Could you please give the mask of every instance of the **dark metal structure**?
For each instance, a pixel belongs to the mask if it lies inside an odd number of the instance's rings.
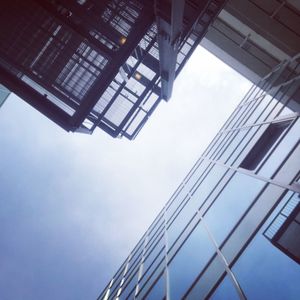
[[[161,100],[170,98],[174,80],[207,30],[208,26],[220,11],[225,1],[221,0],[158,1],[138,0],[107,0],[103,1],[89,0],[13,0],[0,2],[0,82],[27,102],[66,130],[90,133],[98,126],[113,137],[122,136],[133,139]]]

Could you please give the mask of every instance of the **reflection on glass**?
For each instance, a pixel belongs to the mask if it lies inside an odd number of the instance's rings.
[[[255,178],[240,173],[236,173],[215,201],[207,213],[204,218],[217,243],[221,244],[232,229],[252,202],[253,202],[265,183]]]
[[[236,131],[233,140],[231,140],[225,151],[222,154],[219,159],[220,161],[225,162],[230,156],[235,149],[239,145],[241,141],[245,136],[249,130],[250,129],[241,129],[240,131]]]
[[[236,290],[232,282],[228,276],[227,274],[226,276],[221,283],[217,288],[213,295],[212,295],[210,299],[213,300],[238,300],[240,299]]]
[[[205,266],[214,253],[214,248],[207,235],[201,223],[199,223],[172,260],[169,266],[170,294],[170,299],[174,300],[179,299],[182,297]]]
[[[192,196],[180,212],[168,229],[168,237],[169,249],[171,247],[183,229],[189,222],[196,213],[198,209],[203,203],[207,197],[211,192],[217,183],[219,181],[226,171],[225,167],[215,165],[210,172],[206,177],[200,184]]]
[[[288,150],[291,150],[295,144],[299,141],[300,124],[300,120],[298,120],[289,131],[282,141],[280,143],[276,148],[259,171],[259,174],[266,177],[271,177],[275,171],[285,158],[288,153]]]
[[[145,300],[160,300],[164,298],[165,294],[165,277],[162,275],[161,275],[157,282],[154,285],[144,299]]]
[[[263,160],[274,146],[280,137],[290,124],[291,120],[282,122],[271,123],[264,132],[254,146],[249,152],[248,154],[241,164],[240,167],[250,170],[256,169]]]
[[[120,295],[119,300],[123,300],[127,299],[128,296],[134,292],[135,287],[137,283],[138,276],[138,272],[137,271],[133,277],[132,275],[132,277],[127,285],[125,282],[122,288],[122,291]]]
[[[300,286],[299,282],[300,274],[300,266],[283,252],[273,245],[263,234],[265,230],[274,218],[277,212],[277,211],[272,214],[245,251],[243,255],[239,259],[233,269],[236,276],[248,299],[262,299],[283,300],[281,299],[295,300],[299,299],[300,291]]]

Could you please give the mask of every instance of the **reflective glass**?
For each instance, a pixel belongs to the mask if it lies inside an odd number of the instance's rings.
[[[168,229],[168,238],[169,248],[171,248],[173,244],[186,225],[188,224],[191,219],[196,213],[198,209],[202,204],[207,197],[211,192],[217,183],[226,172],[226,168],[218,165],[215,165],[210,172],[200,184],[192,196],[187,202],[176,218],[173,222]]]
[[[173,300],[180,299],[186,293],[188,289],[199,274],[203,269],[213,255],[214,253],[214,248],[207,235],[203,227],[200,222],[176,254],[172,260],[169,265],[169,270],[170,298]]]
[[[240,299],[238,294],[230,278],[229,278],[227,274],[226,276],[213,294],[210,299],[213,300],[238,300]]]
[[[275,105],[270,113],[267,117],[266,119],[267,121],[271,121],[276,117],[283,107],[283,104],[280,102],[275,100]]]
[[[222,138],[223,138],[221,142],[220,142],[218,146],[209,158],[212,159],[217,159],[218,156],[221,151],[224,147],[224,145],[228,144],[228,142],[232,136],[233,131],[228,131],[230,132],[225,132],[222,134]]]
[[[188,192],[191,190],[197,181],[207,169],[210,163],[209,161],[203,161],[199,167],[192,173],[188,180],[184,185],[177,197],[171,205],[167,208],[166,213],[166,217],[167,221],[170,220],[173,214],[184,201]]]
[[[165,282],[164,278],[165,278],[162,274],[160,277],[156,282],[144,299],[145,300],[160,300],[164,298],[165,294]]]
[[[219,159],[220,161],[225,162],[230,155],[231,155],[235,148],[239,145],[241,141],[244,137],[248,131],[250,129],[242,129],[238,131],[240,132],[235,132],[234,138],[233,139],[229,144],[228,146],[222,154]]]
[[[113,283],[110,289],[110,292],[111,294],[119,288],[120,284],[124,274],[126,264],[123,264],[125,265],[122,268],[121,267],[117,273],[114,277]]]
[[[234,138],[236,134],[236,131],[234,130],[229,132],[227,133],[229,134],[227,134],[225,142],[221,145],[223,146],[219,148],[216,152],[212,158],[214,160],[218,160],[219,158],[225,150],[230,144]]]
[[[240,173],[236,173],[226,186],[219,196],[217,198],[204,217],[205,221],[217,242],[217,243],[221,244],[249,206],[254,200],[264,185],[264,182],[252,177]]]
[[[263,124],[265,125],[257,126],[253,126],[250,130],[246,137],[241,143],[238,148],[232,156],[237,157],[234,162],[233,165],[235,166],[239,166],[242,161],[247,157],[249,153],[254,146],[264,133],[269,124]]]
[[[300,120],[298,120],[289,131],[282,141],[280,143],[276,148],[259,171],[259,174],[266,177],[271,177],[275,171],[283,161],[287,154],[298,141],[299,140],[300,124]]]
[[[190,300],[191,300],[198,299],[196,300],[208,299],[208,297],[207,297],[219,280],[225,274],[225,270],[224,265],[219,258],[216,253],[215,254],[209,265],[193,285],[193,286],[189,291],[185,299]]]
[[[165,263],[163,260],[159,265],[147,280],[143,286],[140,282],[139,287],[139,291],[136,297],[137,300],[144,299],[145,295],[146,295],[153,285],[161,275],[163,272],[165,268]]]
[[[245,147],[258,129],[258,126],[256,126],[249,129],[247,129],[244,131],[242,132],[245,132],[242,139],[238,145],[237,146],[237,147],[232,154],[231,154],[226,162],[226,164],[232,164],[240,154],[241,152]]]
[[[146,254],[148,255],[145,260],[143,264],[143,269],[145,270],[149,269],[148,268],[154,260],[161,250],[163,248],[164,244],[164,240],[162,237],[160,240],[150,253],[151,254]]]
[[[163,233],[164,229],[164,225],[162,222],[161,227],[157,228],[158,229],[154,232],[153,233],[148,239],[148,240],[147,244],[145,248],[145,252],[149,252],[147,251],[152,248],[154,244],[158,241]]]
[[[126,284],[125,282],[122,287],[122,291],[119,298],[121,300],[126,300],[130,293],[131,294],[137,283],[138,276],[138,272],[137,271],[135,275],[131,277],[130,281]]]
[[[249,107],[247,112],[244,116],[242,121],[239,125],[239,126],[243,126],[247,124],[252,124],[256,120],[257,116],[261,111],[258,109],[259,103],[262,100],[260,99],[256,99],[249,103]]]
[[[163,260],[165,256],[164,255],[164,250],[162,250],[159,254],[154,260],[148,268],[147,270],[144,265],[143,270],[143,274],[141,278],[139,284],[141,288],[148,279],[156,268]]]
[[[271,243],[263,234],[268,225],[273,221],[278,211],[275,211],[259,231],[254,239],[246,249],[242,256],[238,260],[234,266],[233,270],[240,284],[248,299],[265,299],[280,300],[284,299],[295,300],[299,299],[300,291],[300,286],[299,282],[300,276],[300,265],[297,263]]]
[[[272,96],[268,94],[267,94],[264,99],[264,105],[263,110],[257,121],[257,122],[261,122],[265,121],[265,120],[270,113],[273,109],[277,102],[277,100],[272,98]]]

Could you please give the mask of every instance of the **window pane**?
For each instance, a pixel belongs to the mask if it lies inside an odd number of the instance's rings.
[[[214,253],[214,248],[207,235],[207,234],[200,222],[174,257],[169,266],[170,291],[170,295],[172,300],[180,299],[185,293],[191,285],[198,275],[203,269],[213,255]]]
[[[159,254],[154,260],[148,269],[143,269],[143,274],[140,281],[139,282],[140,287],[144,286],[145,283],[157,267],[159,265],[160,265],[164,258],[164,251],[162,250]]]
[[[213,300],[238,300],[240,299],[236,290],[232,282],[228,276],[227,274],[226,276],[216,290],[210,299]]]
[[[164,298],[165,294],[165,282],[163,274],[162,274],[158,280],[151,289],[149,293],[148,293],[144,299],[145,300],[160,300]]]
[[[269,151],[277,141],[281,135],[289,125],[291,121],[284,121],[286,122],[274,123],[270,124],[266,130],[262,135],[255,145],[250,151],[249,153],[243,161],[240,166],[241,167],[250,170],[254,170],[261,162]]]
[[[299,140],[300,124],[300,120],[298,120],[289,131],[282,141],[281,142],[267,160],[266,162],[259,171],[260,175],[268,177],[272,176],[274,172],[282,162],[288,153],[292,148],[298,141]]]
[[[181,190],[176,197],[176,198],[173,202],[167,209],[166,213],[166,217],[167,221],[169,221],[174,213],[175,212],[186,197],[188,193],[193,187],[197,181],[203,174],[203,173],[207,172],[207,169],[210,163],[209,161],[203,161],[199,167],[191,174],[187,182],[186,182]]]
[[[264,185],[265,183],[252,177],[240,173],[236,173],[209,209],[204,218],[216,241],[221,244],[229,233],[258,194]]]
[[[230,156],[235,149],[236,148],[237,148],[241,141],[245,136],[249,130],[250,129],[242,129],[238,132],[236,131],[234,136],[232,140],[230,142],[226,149],[222,154],[219,159],[220,161],[225,162]]]
[[[271,295],[272,300],[293,299],[299,299],[300,291],[299,279],[300,277],[300,265],[298,264],[275,246],[262,234],[270,223],[274,220],[275,214],[274,212],[261,229],[240,258],[236,263],[233,270],[238,280],[248,299],[270,299]]]
[[[225,174],[226,170],[225,168],[221,166],[215,165],[210,172],[206,177],[200,184],[192,196],[180,212],[168,229],[168,236],[169,248],[171,248],[173,244],[181,232],[195,214],[206,198],[211,192],[217,183],[221,178]]]

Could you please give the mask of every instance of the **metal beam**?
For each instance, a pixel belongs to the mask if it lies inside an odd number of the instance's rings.
[[[42,95],[21,80],[5,70],[4,68],[0,66],[0,82],[14,93],[24,100],[51,120],[61,127],[67,131],[73,131],[76,129],[69,125],[70,115],[47,99],[47,98]]]
[[[89,43],[95,47],[100,54],[107,58],[109,58],[114,57],[115,53],[112,50],[105,46],[99,41],[90,34],[89,31],[84,28],[81,24],[77,24],[72,21],[71,20],[71,19],[64,16],[57,11],[51,4],[46,1],[42,0],[33,0],[39,5],[47,11],[61,22],[67,27],[71,29],[75,32],[80,36],[82,37],[82,40],[88,40]]]
[[[93,108],[110,83],[115,77],[119,71],[120,66],[124,64],[129,56],[133,51],[148,29],[153,22],[154,16],[150,11],[149,7],[145,6],[142,10],[139,18],[124,44],[117,53],[116,59],[109,62],[105,71],[104,75],[99,77],[94,84],[93,90],[91,89],[72,118],[72,122],[75,127],[79,126]],[[113,102],[110,102],[104,110],[103,115],[109,109]]]
[[[172,0],[171,6],[165,1],[156,1],[155,5],[156,11],[156,20],[158,28],[158,32],[157,39],[159,48],[160,66],[160,71],[162,86],[162,95],[161,95],[164,100],[169,100],[172,93],[173,83],[175,79],[175,73],[177,56],[178,52],[179,44],[181,40],[181,34],[183,30],[183,15],[185,4],[185,0]]]
[[[292,15],[299,13],[290,9],[281,9],[284,14],[281,18],[283,19],[283,23],[267,13],[259,6],[251,1],[229,0],[226,6],[225,10],[243,23],[244,23],[267,40],[286,53],[291,56],[295,55],[300,52],[300,42],[299,35],[295,32],[291,30],[284,24],[285,20],[289,19],[289,22],[293,22],[293,27],[297,30],[300,26],[300,19]],[[261,1],[261,6],[265,5],[264,1]],[[266,3],[270,3],[267,0]]]

